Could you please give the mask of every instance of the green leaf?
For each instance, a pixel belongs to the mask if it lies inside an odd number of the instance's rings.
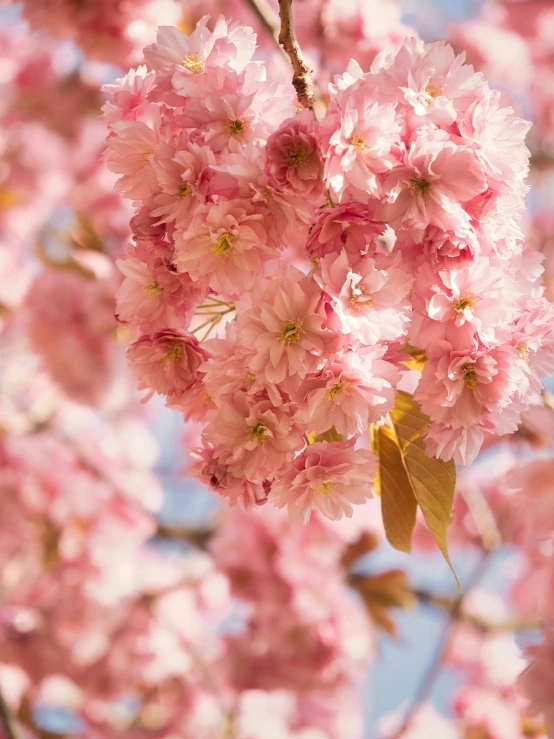
[[[456,478],[456,469],[453,461],[446,462],[426,455],[424,442],[422,438],[430,423],[410,394],[401,391],[397,393],[395,407],[389,414],[389,425],[381,427],[378,431],[379,463],[379,484],[383,508],[383,518],[388,539],[393,546],[404,551],[411,551],[411,534],[415,520],[413,500],[419,505],[427,525],[454,575],[459,590],[460,584],[449,558],[447,542],[447,530],[451,520]]]

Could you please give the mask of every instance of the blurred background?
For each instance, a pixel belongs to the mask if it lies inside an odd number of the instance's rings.
[[[285,77],[288,72],[247,0],[31,0],[15,3],[0,1],[0,687],[12,737],[255,739],[401,739],[505,739],[546,736],[541,719],[527,716],[515,682],[525,663],[522,648],[537,639],[552,567],[554,403],[547,386],[514,436],[495,441],[469,469],[461,469],[451,533],[451,558],[465,591],[460,599],[449,569],[423,525],[418,526],[413,555],[398,553],[384,539],[378,498],[359,508],[353,520],[334,524],[314,516],[307,527],[293,527],[279,511],[265,507],[251,513],[225,507],[187,472],[199,432],[155,396],[143,404],[126,364],[125,349],[131,337],[116,320],[114,297],[121,280],[115,262],[129,244],[131,208],[113,189],[115,178],[101,162],[107,123],[99,118],[104,97],[100,89],[141,62],[141,48],[154,40],[157,25],[176,25],[188,34],[202,15],[224,15],[254,27],[260,37],[257,56]],[[322,87],[354,57],[367,69],[378,52],[396,52],[406,36],[448,40],[497,87],[507,90],[534,125],[528,140],[532,162],[525,229],[532,246],[542,253],[547,294],[552,298],[554,270],[554,3],[537,0],[294,0],[298,37]]]

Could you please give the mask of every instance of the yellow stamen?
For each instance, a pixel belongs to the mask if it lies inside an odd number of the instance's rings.
[[[233,136],[239,137],[249,128],[249,124],[247,121],[237,120],[229,120],[227,126]]]
[[[415,178],[411,180],[411,189],[414,194],[418,194],[424,197],[426,196],[428,192],[431,185],[428,181],[422,178]]]
[[[479,383],[474,366],[469,364],[465,364],[462,368],[464,383],[468,389],[472,389]]]
[[[290,320],[285,323],[278,340],[285,346],[289,346],[292,343],[298,343],[303,333],[302,326],[302,322],[298,320]]]
[[[363,307],[371,307],[373,300],[373,298],[362,291],[361,289],[358,293],[351,291],[349,299],[350,304],[355,308],[361,309]]]
[[[178,199],[182,199],[191,194],[192,190],[192,189],[188,182],[183,182],[180,187],[177,195]]]
[[[519,355],[525,362],[529,362],[530,356],[530,351],[528,347],[525,343],[521,343],[517,345],[517,351]]]
[[[227,256],[230,254],[234,253],[233,244],[235,239],[235,235],[229,232],[224,232],[218,237],[217,241],[212,248],[214,252]]]
[[[184,67],[194,75],[198,75],[204,73],[205,69],[204,58],[203,54],[200,52],[193,53],[188,51],[182,63]]]
[[[425,88],[425,92],[432,100],[428,102],[430,103],[437,97],[443,93],[445,86],[439,87],[441,88],[434,87],[430,81]]]
[[[149,157],[154,154],[154,149],[150,149],[142,154],[137,161],[140,162],[146,163],[149,161]]]
[[[262,444],[264,440],[266,435],[267,429],[263,423],[259,423],[252,427],[248,427],[247,430],[250,439],[257,442],[258,445]]]
[[[180,361],[183,356],[183,349],[182,345],[178,342],[173,342],[170,350],[163,358],[161,362],[165,364],[172,361]]]
[[[165,288],[161,287],[157,281],[156,281],[150,285],[145,286],[144,289],[147,294],[152,295],[159,295],[163,293],[164,289]]]
[[[455,312],[463,312],[467,308],[473,308],[474,305],[481,301],[481,297],[461,297],[458,301],[454,306]]]
[[[335,401],[340,393],[348,388],[347,384],[341,381],[333,386],[326,395],[326,399],[331,402]]]
[[[348,141],[349,144],[355,148],[359,150],[362,150],[366,148],[365,142],[363,140],[359,135],[355,134],[351,136],[351,137]]]
[[[332,489],[336,487],[338,483],[326,481],[317,486],[314,490],[314,493],[327,496],[330,495]]]
[[[297,149],[290,151],[288,155],[290,160],[298,167],[302,167],[306,162],[308,158],[307,151],[301,147]]]

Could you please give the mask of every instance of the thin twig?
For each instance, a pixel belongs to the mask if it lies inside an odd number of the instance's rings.
[[[264,28],[275,40],[280,50],[279,41],[279,18],[267,1],[268,0],[246,0],[246,1]]]
[[[463,605],[468,593],[479,584],[489,566],[495,550],[491,549],[483,549],[483,554],[468,583],[464,593],[455,598],[447,619],[435,653],[429,666],[423,677],[413,701],[400,727],[390,739],[399,739],[410,728],[412,721],[420,707],[424,704],[429,697],[443,665],[449,646],[452,627],[458,622]]]
[[[477,629],[486,633],[497,632],[517,632],[535,630],[541,627],[541,620],[534,618],[513,618],[500,621],[492,621],[473,613],[465,608],[460,608],[457,603],[457,598],[450,596],[443,596],[432,593],[423,589],[416,588],[412,590],[413,595],[423,604],[433,606],[444,610],[451,614],[456,613],[457,620],[472,625]]]
[[[4,730],[7,739],[20,739],[20,736],[15,724],[11,711],[4,698],[2,691],[0,689],[0,724]]]
[[[311,70],[305,62],[294,32],[292,13],[292,0],[279,0],[279,4],[281,24],[278,40],[280,44],[290,59],[293,70],[293,74],[292,83],[295,88],[299,104],[304,108],[308,108],[313,110],[315,99],[311,78]]]

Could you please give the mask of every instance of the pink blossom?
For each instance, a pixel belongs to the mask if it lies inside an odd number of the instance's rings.
[[[380,102],[378,91],[378,79],[369,75],[338,94],[332,102],[322,126],[322,136],[328,143],[324,145],[326,182],[340,200],[346,199],[347,194],[363,202],[367,201],[368,196],[380,196],[382,191],[380,175],[391,170],[401,156],[400,141],[401,126],[396,117],[394,105]]]
[[[267,486],[260,482],[254,482],[247,479],[233,476],[230,472],[230,467],[217,456],[216,448],[212,444],[205,443],[203,447],[191,450],[191,455],[193,462],[190,468],[190,473],[207,484],[211,489],[224,498],[230,508],[238,505],[247,510],[255,506],[262,505],[267,500]]]
[[[262,263],[271,256],[269,238],[263,213],[255,210],[248,201],[238,200],[229,200],[199,209],[186,231],[176,235],[176,248],[174,260],[179,272],[188,274],[193,279],[227,298],[232,299],[248,288],[262,273]]]
[[[360,343],[371,346],[380,340],[396,340],[406,332],[409,315],[409,304],[406,298],[411,288],[412,278],[402,264],[400,255],[379,255],[374,258],[368,256],[359,258],[351,257],[344,251],[337,256],[330,254],[321,259],[317,276],[322,287],[331,298],[333,307],[337,314],[343,332],[353,334]]]
[[[308,425],[319,434],[334,426],[339,433],[346,435],[367,433],[370,423],[380,420],[394,405],[394,387],[400,376],[393,365],[381,359],[383,351],[374,349],[360,352],[350,352],[330,363],[323,369],[317,379],[307,381],[308,387],[312,384],[316,387],[306,395],[306,402],[309,413]]]
[[[116,185],[116,189],[125,197],[132,199],[145,199],[157,190],[157,184],[155,175],[152,165],[152,158],[160,139],[158,133],[152,128],[141,121],[129,120],[117,120],[110,125],[114,135],[108,136],[105,158],[106,164],[110,170],[121,176]]]
[[[280,509],[286,506],[291,520],[307,522],[313,510],[318,509],[324,516],[333,520],[338,520],[344,516],[351,517],[353,512],[352,505],[361,504],[371,497],[373,488],[372,481],[376,471],[375,455],[371,452],[363,449],[355,450],[354,440],[346,442],[321,442],[310,445],[304,452],[295,459],[289,470],[272,485],[268,500]]]
[[[485,181],[478,159],[469,147],[455,144],[446,132],[429,127],[420,130],[412,138],[404,158],[403,166],[396,167],[385,179],[383,188],[388,200],[380,215],[395,228],[424,228],[430,224],[446,230],[456,230],[469,224],[469,217],[462,205],[477,195],[484,189]]]
[[[554,735],[554,628],[546,627],[543,634],[543,640],[540,644],[528,646],[526,650],[527,655],[530,659],[530,663],[520,678],[520,684],[530,701],[528,710],[531,715],[543,714],[546,722],[546,726],[549,736]]]
[[[199,80],[218,67],[227,67],[236,72],[241,72],[250,60],[255,48],[255,38],[250,29],[235,23],[228,24],[222,16],[219,17],[212,32],[206,27],[210,17],[205,16],[198,22],[190,37],[172,26],[161,26],[158,30],[157,41],[143,51],[148,65],[161,74],[162,86],[165,82],[164,77],[168,77],[177,92],[182,95],[190,95],[194,93]]]
[[[148,72],[146,66],[140,66],[135,69],[131,69],[125,76],[116,80],[114,84],[107,84],[102,87],[102,91],[107,95],[108,99],[102,108],[103,120],[110,124],[119,120],[142,120],[147,119],[151,110],[157,110],[157,106],[149,102],[148,96],[154,86],[156,75],[152,72]]]
[[[258,482],[276,474],[286,464],[291,462],[295,454],[302,446],[302,434],[291,417],[290,409],[285,406],[275,407],[270,400],[249,397],[243,392],[236,392],[232,400],[224,405],[212,418],[205,432],[205,438],[215,446],[214,456],[228,467],[229,472],[232,476]]]
[[[398,89],[403,93],[402,104],[410,110],[413,117],[409,121],[414,128],[431,123],[437,126],[447,127],[478,97],[485,86],[484,78],[469,65],[464,64],[465,58],[463,54],[456,56],[452,47],[443,41],[427,44],[418,39],[407,38],[396,56],[383,66],[383,90],[395,94]]]
[[[481,345],[494,346],[509,340],[510,334],[509,327],[516,316],[515,289],[508,275],[499,267],[494,267],[488,258],[481,257],[466,265],[448,270],[441,270],[437,273],[431,266],[424,265],[417,273],[415,282],[425,318],[421,324],[414,328],[414,334],[422,347],[435,344],[439,339],[445,339],[458,349]]]
[[[193,335],[176,330],[166,329],[154,333],[150,335],[143,335],[129,347],[127,354],[129,361],[143,388],[151,388],[160,394],[170,396],[181,395],[197,381],[199,365],[206,359],[207,355]]]
[[[324,359],[338,347],[337,339],[330,330],[324,328],[324,315],[321,304],[322,299],[321,290],[311,276],[305,276],[297,270],[291,269],[286,278],[267,281],[254,289],[253,307],[238,318],[238,344],[251,354],[248,363],[249,370],[255,374],[260,373],[270,382],[282,382],[287,376],[303,378],[310,372],[315,372],[324,363]]]
[[[322,196],[323,186],[322,174],[323,168],[316,131],[315,121],[311,112],[307,108],[294,118],[284,121],[281,125],[268,139],[266,146],[266,159],[268,172],[282,190],[291,193],[308,198],[318,198]]]
[[[332,252],[338,252],[344,249],[352,254],[359,255],[366,252],[373,254],[377,247],[379,239],[385,232],[385,224],[372,218],[371,209],[366,206],[356,202],[348,202],[320,210],[316,221],[311,231],[306,247],[310,256],[318,258]]]
[[[157,149],[152,165],[160,192],[153,197],[151,216],[159,219],[159,223],[176,221],[180,224],[188,219],[198,205],[203,203],[207,194],[211,174],[210,166],[215,165],[216,161],[211,149],[197,145],[183,135],[168,144]]]

